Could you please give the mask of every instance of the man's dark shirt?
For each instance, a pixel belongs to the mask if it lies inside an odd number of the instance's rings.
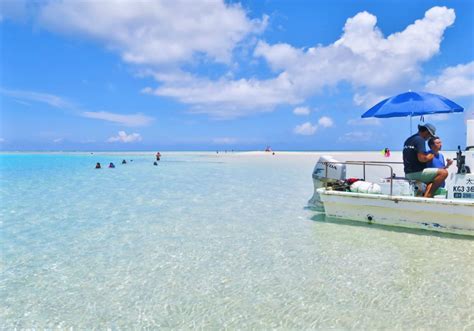
[[[418,160],[417,154],[420,153],[426,154],[425,140],[417,133],[407,139],[404,144],[403,153],[404,170],[405,174],[410,173],[423,171],[426,167],[426,163],[423,163]]]

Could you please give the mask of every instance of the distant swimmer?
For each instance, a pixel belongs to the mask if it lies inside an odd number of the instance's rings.
[[[127,161],[124,159],[122,162],[122,164],[127,164]]]
[[[108,167],[111,168],[115,168],[114,162],[113,164],[111,161]]]
[[[159,161],[160,161],[161,155],[160,151],[159,153],[158,151],[156,154],[156,160]]]
[[[156,161],[152,164],[155,166],[159,165],[158,164]]]
[[[101,164],[98,162],[97,161],[95,168],[96,169],[101,169]]]

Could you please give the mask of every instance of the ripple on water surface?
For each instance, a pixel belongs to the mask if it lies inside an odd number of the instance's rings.
[[[1,307],[1,324],[5,329],[34,327],[121,328],[141,327],[262,329],[354,328],[359,329],[409,328],[460,329],[474,327],[473,302],[473,267],[474,241],[461,237],[437,235],[414,231],[394,231],[389,228],[330,222],[303,207],[312,193],[311,172],[315,160],[304,156],[264,158],[207,154],[168,154],[157,167],[152,166],[153,154],[110,155],[106,154],[38,155],[1,155],[0,211],[2,252]],[[92,169],[96,161],[106,165],[111,160],[118,166],[114,169]],[[123,157],[134,160],[126,165],[119,164]]]

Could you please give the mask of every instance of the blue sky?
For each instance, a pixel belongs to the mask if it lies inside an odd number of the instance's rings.
[[[8,150],[260,150],[269,145],[278,150],[379,150],[387,146],[397,151],[409,133],[409,118],[361,120],[359,115],[382,99],[408,90],[433,92],[446,96],[464,107],[466,113],[424,117],[437,127],[447,150],[465,144],[465,119],[472,116],[474,106],[474,1],[272,1],[111,1],[19,1],[0,1],[1,57],[0,88],[0,149]]]

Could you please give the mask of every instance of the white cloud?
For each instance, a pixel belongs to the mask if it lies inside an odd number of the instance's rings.
[[[286,74],[282,74],[275,79],[267,80],[248,79],[232,80],[223,78],[216,81],[212,81],[207,79],[188,76],[185,81],[165,81],[163,85],[154,90],[150,88],[146,88],[141,92],[154,94],[160,96],[172,97],[179,100],[180,102],[192,105],[191,112],[198,113],[205,113],[217,118],[228,119],[255,113],[272,111],[276,105],[285,103],[290,104],[300,103],[302,100],[291,92],[291,83]]]
[[[373,107],[374,106],[380,102],[388,98],[388,96],[382,94],[371,92],[367,92],[363,93],[355,93],[353,97],[354,104],[358,106],[363,106],[367,108]]]
[[[466,64],[462,64],[452,67],[445,68],[438,78],[437,77],[431,80],[426,84],[425,89],[431,92],[440,94],[447,97],[453,97],[474,96],[474,61],[471,62]]]
[[[31,103],[27,102],[22,100],[14,99],[15,102],[19,104],[23,104],[22,105],[30,107],[31,105]]]
[[[379,118],[357,118],[355,119],[351,119],[347,121],[347,124],[354,126],[380,126],[381,124],[381,122]]]
[[[24,104],[24,100],[44,103],[53,107],[72,112],[78,115],[89,118],[98,119],[111,122],[130,127],[146,126],[150,124],[154,121],[154,118],[139,113],[135,114],[120,114],[102,111],[97,112],[85,111],[79,111],[79,107],[72,102],[62,97],[52,94],[32,91],[18,90],[0,89],[0,94],[6,95],[13,98],[18,99],[17,101]]]
[[[236,138],[226,137],[219,137],[221,138],[217,138],[213,139],[213,143],[218,144],[226,145],[230,144],[234,144],[238,141],[237,140]]]
[[[142,138],[140,134],[136,133],[134,133],[127,135],[125,131],[119,131],[117,136],[110,137],[107,141],[108,142],[119,142],[126,143],[137,142],[142,141]]]
[[[261,33],[266,28],[268,17],[264,16],[260,19],[249,19],[240,4],[226,4],[223,0],[191,1],[186,0],[130,1],[109,0],[105,1],[51,1],[41,8],[40,15],[41,24],[54,31],[62,33],[82,35],[103,42],[108,48],[118,51],[126,62],[139,64],[166,65],[187,62],[202,54],[215,61],[229,63],[233,49],[246,38],[252,35]]]
[[[297,107],[293,109],[293,114],[298,115],[309,115],[311,111],[310,110],[308,107]]]
[[[369,141],[373,139],[373,135],[372,132],[368,131],[352,131],[354,132],[349,132],[344,134],[343,136],[339,138],[339,141],[346,142],[365,142]]]
[[[314,135],[318,127],[317,125],[313,125],[309,122],[305,122],[304,124],[298,125],[294,128],[294,133],[300,135]]]
[[[426,12],[424,18],[418,20],[401,31],[385,37],[376,25],[376,17],[366,12],[362,12],[347,20],[342,36],[332,44],[304,49],[296,48],[288,44],[269,44],[260,40],[254,52],[254,56],[263,58],[276,73],[276,77],[264,80],[248,79],[233,80],[226,78],[210,80],[188,75],[176,80],[177,76],[154,76],[162,84],[156,89],[146,89],[156,95],[172,97],[200,112],[224,118],[230,118],[271,110],[282,104],[299,104],[307,98],[322,91],[324,87],[332,87],[341,82],[349,82],[358,92],[355,103],[371,105],[385,95],[390,95],[410,86],[418,84],[421,80],[421,65],[439,52],[439,48],[445,29],[454,23],[455,15],[454,10],[443,7],[433,7]]]
[[[63,138],[55,138],[57,139],[53,139],[54,144],[55,143],[59,143],[63,141]]]
[[[394,94],[407,87],[418,86],[422,80],[421,65],[438,53],[445,30],[455,22],[455,10],[444,7],[434,7],[426,11],[425,15],[403,30],[385,37],[377,25],[377,17],[367,12],[361,12],[346,20],[341,37],[333,43],[306,48],[297,48],[286,43],[270,44],[260,40],[253,53],[253,57],[264,59],[275,72],[275,77],[267,79],[247,78],[233,80],[231,59],[233,51],[263,31],[269,18],[251,19],[239,4],[227,4],[221,0],[199,1],[190,4],[188,0],[170,1],[147,1],[139,2],[111,0],[107,1],[86,1],[50,2],[42,6],[39,23],[57,32],[82,35],[101,42],[111,49],[120,53],[124,61],[141,65],[140,69],[152,74],[158,82],[158,87],[145,87],[142,92],[173,98],[189,106],[191,112],[208,114],[213,117],[225,119],[271,111],[281,104],[297,105],[326,88],[345,82],[351,84],[358,95],[354,99],[355,103],[368,105],[381,96]],[[232,73],[216,79],[194,76],[180,70],[186,64],[198,65],[208,60],[229,64]],[[246,47],[254,45],[250,41]]]
[[[4,138],[0,138],[0,143],[4,143],[6,140]]]
[[[32,101],[44,103],[56,108],[67,109],[73,107],[73,104],[64,98],[51,94],[39,92],[19,90],[12,90],[0,88],[0,93],[7,96],[19,99],[22,101]]]
[[[357,87],[380,88],[387,88],[401,83],[406,84],[418,76],[420,63],[429,59],[438,52],[444,30],[454,22],[454,10],[443,7],[433,7],[425,13],[425,17],[411,25],[401,32],[395,33],[385,38],[380,30],[376,26],[377,18],[366,12],[359,13],[353,17],[348,19],[345,25],[343,34],[340,39],[328,46],[318,46],[307,50],[293,49],[284,59],[281,55],[281,44],[271,46],[262,42],[257,47],[255,54],[264,57],[274,69],[283,70],[295,81],[295,85],[307,91],[319,90],[326,85],[332,86],[341,81],[348,81]]]
[[[130,127],[134,127],[145,126],[149,125],[155,119],[153,118],[139,113],[130,115],[112,113],[110,112],[101,111],[99,112],[84,112],[80,114],[83,116],[89,118],[98,119],[107,121],[119,124]]]
[[[334,124],[333,120],[330,117],[324,116],[320,118],[316,124],[309,123],[311,122],[306,122],[300,125],[298,125],[294,128],[293,132],[296,134],[303,135],[311,135],[315,134],[317,130],[321,127],[324,128],[328,128],[333,126]]]
[[[323,127],[325,128],[332,127],[334,123],[333,124],[333,120],[330,117],[324,116],[318,120],[318,125]]]

